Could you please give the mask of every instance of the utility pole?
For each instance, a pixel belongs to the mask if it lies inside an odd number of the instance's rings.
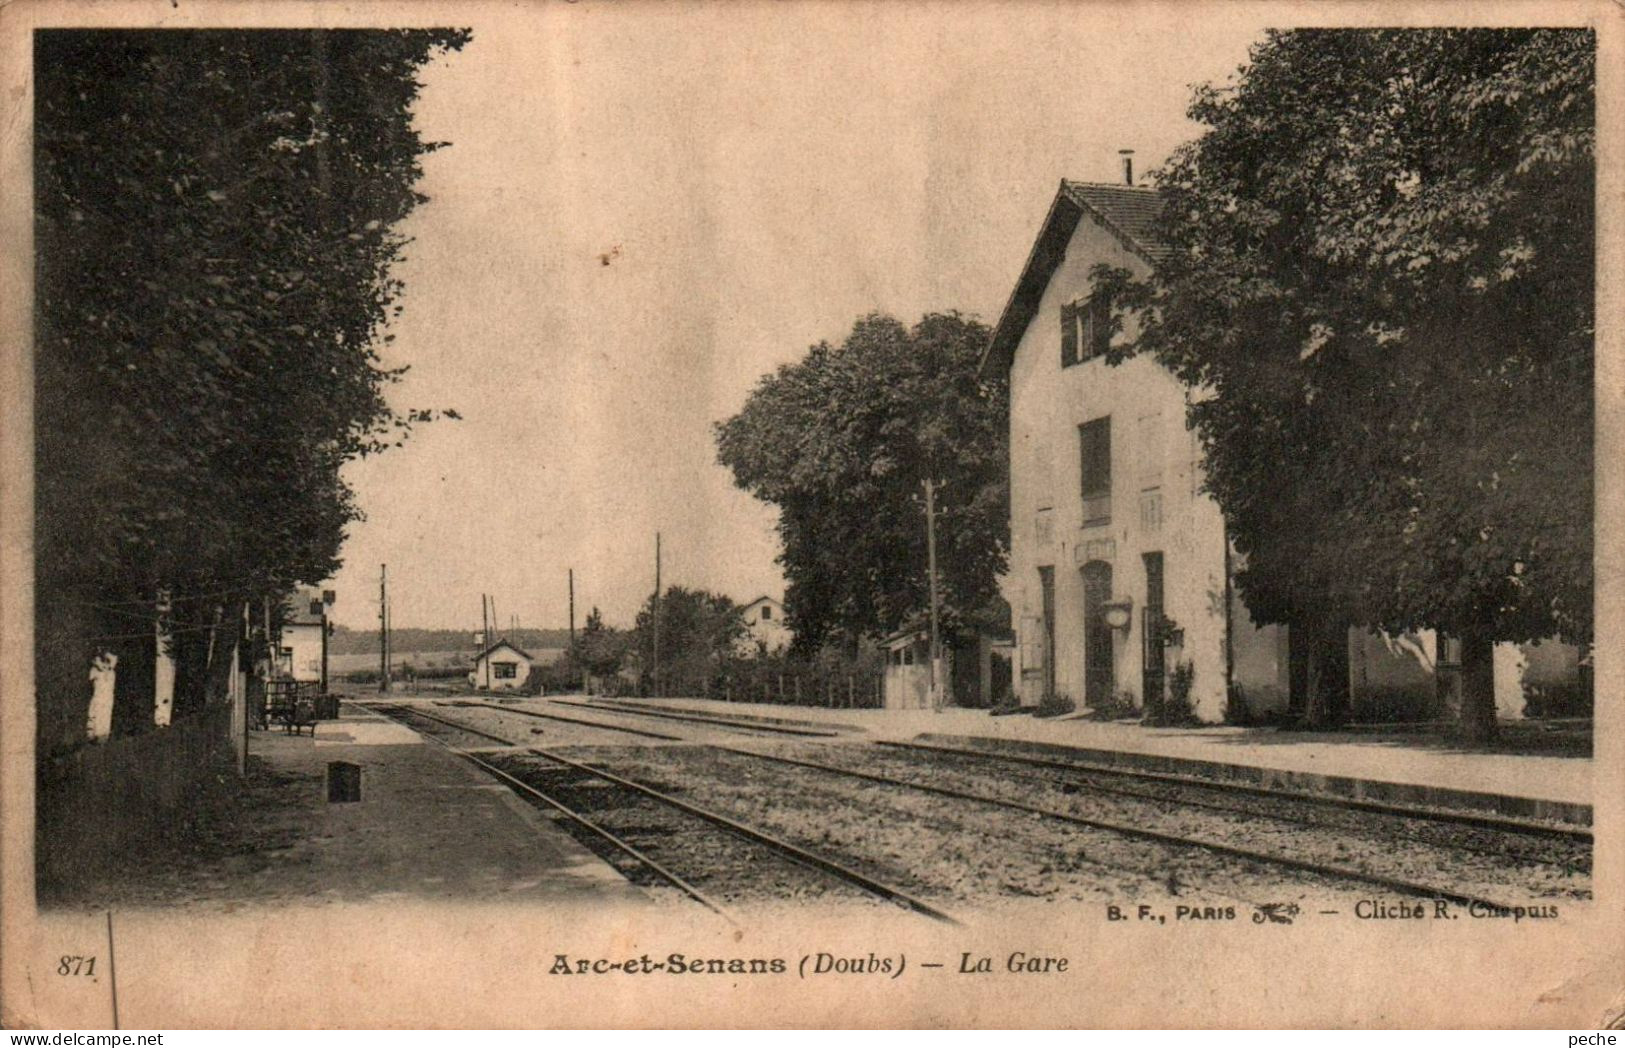
[[[936,554],[934,492],[934,481],[929,477],[924,481],[926,500],[930,617],[930,672],[929,679],[933,708],[939,713],[943,706],[941,687],[941,653],[939,633],[939,599]]]
[[[336,593],[332,590],[323,590],[321,594],[321,629],[322,635],[320,684],[321,692],[324,696],[329,692],[329,635],[332,628],[329,617],[329,609],[335,601]]]
[[[380,660],[380,680],[379,689],[381,693],[386,693],[390,690],[387,609],[387,564],[381,564],[380,585],[379,634]]]
[[[573,569],[568,569],[569,620],[569,639],[571,648],[574,649],[575,641],[575,609],[574,596]]]
[[[488,595],[489,607],[489,617],[491,633],[495,634],[498,628],[497,613],[494,595]],[[486,685],[488,689],[491,685],[491,663],[488,657],[486,663]],[[488,637],[487,648],[488,652],[496,642],[492,637]]]
[[[392,607],[386,600],[385,615],[385,632],[386,690],[390,690],[392,686],[392,674],[391,669],[393,656],[392,643]]]
[[[489,613],[490,608],[488,596],[482,592],[482,620],[481,653],[488,652],[491,646],[491,621]],[[486,658],[485,685],[489,689],[489,659]]]
[[[657,530],[655,548],[655,598],[652,611],[653,651],[653,686],[656,698],[660,695],[660,625],[662,604],[661,581],[661,535]]]

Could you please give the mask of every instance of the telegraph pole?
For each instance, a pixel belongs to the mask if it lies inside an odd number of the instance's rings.
[[[575,609],[574,596],[573,569],[568,569],[569,618],[569,639],[571,648],[574,649],[575,641]]]
[[[390,668],[392,664],[392,607],[386,600],[385,613],[385,669],[386,690],[392,689],[392,674]]]
[[[941,654],[939,632],[939,600],[935,532],[934,481],[928,477],[924,482],[926,499],[930,616],[930,672],[929,679],[933,708],[940,712],[943,705],[941,692],[940,667]]]
[[[380,692],[385,693],[389,692],[389,660],[387,626],[387,564],[381,564],[380,585],[379,634],[380,660]]]
[[[329,618],[329,609],[335,601],[336,593],[332,590],[323,590],[321,594],[321,628],[322,634],[320,687],[324,696],[328,693],[329,683],[329,633],[332,628]]]
[[[660,626],[662,601],[661,586],[661,536],[657,530],[655,548],[655,598],[652,611],[653,649],[653,685],[656,697],[660,695]]]
[[[490,607],[488,595],[482,593],[482,629],[481,646],[482,652],[488,652],[492,645],[491,637],[492,625],[490,613]],[[489,659],[487,658],[485,663],[486,667],[485,676],[485,685],[488,689],[490,684],[489,671]]]

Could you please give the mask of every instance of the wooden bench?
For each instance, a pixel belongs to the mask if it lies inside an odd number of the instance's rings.
[[[317,718],[317,700],[320,686],[314,682],[304,682],[281,680],[267,681],[265,719],[266,725],[281,724],[287,734],[297,734],[308,728],[314,737]]]

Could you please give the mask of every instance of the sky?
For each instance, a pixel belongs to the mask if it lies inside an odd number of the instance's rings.
[[[396,274],[406,283],[384,361],[411,367],[388,396],[396,408],[453,408],[464,417],[418,428],[404,447],[351,464],[345,472],[368,519],[352,527],[336,580],[335,621],[358,629],[377,626],[379,564],[388,563],[393,625],[479,628],[481,594],[493,594],[502,626],[563,627],[568,621],[567,570],[574,569],[578,624],[595,605],[610,623],[628,624],[653,588],[655,533],[662,533],[662,582],[723,592],[741,602],[783,590],[773,509],[738,490],[716,459],[712,425],[736,412],[759,379],[822,340],[838,342],[861,314],[882,310],[910,323],[929,311],[954,309],[996,322],[1062,177],[1116,183],[1122,176],[1118,149],[1133,148],[1139,174],[1199,131],[1184,115],[1193,84],[1231,77],[1262,29],[1227,18],[1194,23],[1190,5],[804,5],[541,5],[472,21],[473,41],[428,67],[415,117],[426,138],[452,144],[423,158],[425,203],[401,227],[413,240]]]

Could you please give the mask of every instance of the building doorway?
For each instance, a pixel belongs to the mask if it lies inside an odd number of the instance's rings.
[[[1085,702],[1087,706],[1098,709],[1110,705],[1115,689],[1115,679],[1112,630],[1105,618],[1104,607],[1112,598],[1112,565],[1103,561],[1090,561],[1083,567],[1085,664],[1084,668]]]
[[[1164,568],[1162,551],[1142,554],[1146,580],[1146,595],[1141,624],[1143,659],[1142,685],[1144,708],[1147,714],[1156,717],[1164,713],[1166,631],[1164,627]]]

